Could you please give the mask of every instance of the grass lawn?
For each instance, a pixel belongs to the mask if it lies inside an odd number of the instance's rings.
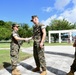
[[[22,45],[22,47],[29,48],[27,47],[32,47],[33,45],[33,41],[28,42],[30,43],[26,42],[25,41]]]
[[[72,44],[68,43],[51,43],[45,42],[45,44],[44,42],[45,46],[54,46],[63,45],[66,46],[64,45],[68,46],[72,46]],[[23,43],[21,47],[26,47],[24,48],[31,47],[33,46],[33,42],[31,41],[30,43],[26,42]],[[10,48],[10,43],[0,43],[0,48]]]
[[[33,44],[32,40],[30,43],[26,42],[24,42],[21,46],[26,48],[32,46]],[[0,48],[10,48],[10,43],[0,43]]]
[[[0,43],[0,48],[9,48],[10,47],[10,43]]]
[[[0,50],[0,69],[4,68],[5,67],[9,67],[7,66],[11,65],[10,52],[9,50]],[[33,55],[25,53],[21,51],[20,50],[19,57],[19,61],[24,60],[32,56]]]

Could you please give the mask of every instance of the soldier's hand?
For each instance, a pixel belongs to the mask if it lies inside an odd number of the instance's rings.
[[[23,39],[26,41],[28,41],[28,38]]]
[[[43,43],[41,41],[40,45],[40,48],[43,48]]]
[[[31,37],[29,38],[27,39],[30,40],[33,38]]]

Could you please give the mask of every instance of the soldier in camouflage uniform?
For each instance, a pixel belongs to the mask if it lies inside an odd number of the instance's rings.
[[[15,67],[17,67],[18,59],[19,55],[18,57],[19,54],[20,46],[20,41],[23,40],[29,40],[26,38],[20,38],[17,32],[19,27],[19,25],[15,24],[13,24],[12,27],[13,31],[11,37],[10,51],[11,60],[12,70],[12,75],[21,75],[20,71]]]
[[[35,15],[33,17],[32,15],[32,20],[31,20],[35,25],[33,28],[33,38],[34,42],[33,47],[33,53],[36,65],[36,68],[33,69],[34,72],[39,71],[40,71],[40,66],[42,69],[42,73],[39,75],[46,75],[47,74],[46,69],[46,65],[44,53],[44,41],[46,36],[46,32],[45,27],[43,24],[39,23],[38,17]]]
[[[76,70],[76,37],[75,39],[75,43],[74,41],[73,47],[75,47],[75,56],[74,54],[75,58],[72,65],[71,64],[71,68],[68,74],[67,72],[67,75],[74,75],[74,73]]]

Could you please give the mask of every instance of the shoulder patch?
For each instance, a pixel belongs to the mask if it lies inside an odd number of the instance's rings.
[[[39,22],[39,26],[46,26],[44,24],[40,23]]]

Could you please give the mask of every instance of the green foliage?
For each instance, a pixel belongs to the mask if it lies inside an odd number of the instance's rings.
[[[27,32],[26,30],[26,35],[27,37],[31,37],[33,34],[32,30],[33,32],[32,28],[29,28]]]
[[[20,37],[26,37],[25,32],[26,31],[22,28],[19,28],[18,34],[19,32]]]
[[[51,21],[49,25],[50,26],[46,26],[46,32],[48,37],[48,31],[51,30],[63,30],[76,29],[76,23],[72,24],[68,22],[68,21],[64,19],[62,20],[57,20],[55,19]],[[14,22],[8,21],[10,22],[5,22],[2,20],[0,20],[0,40],[6,40],[10,39],[12,29],[11,26]],[[31,37],[33,33],[33,28],[30,28],[28,24],[24,23],[20,23],[19,35],[22,37]],[[57,39],[58,38],[58,34],[54,34],[51,36],[53,36]]]
[[[10,20],[9,22],[5,22],[5,27],[10,30],[13,30],[11,28],[12,22]]]
[[[32,28],[29,28],[28,24],[22,24],[22,25],[19,30],[20,31],[18,31],[20,36],[23,37],[31,37],[33,33],[32,32]]]
[[[29,25],[27,24],[23,24],[22,28],[26,30],[30,29],[29,28]]]
[[[5,22],[2,20],[0,20],[0,40],[9,40],[11,38],[11,34],[12,28],[11,29],[12,26],[11,25],[15,22],[8,21],[10,22]],[[22,24],[21,25],[21,26],[18,32],[20,33],[18,34],[22,37],[28,37],[32,36],[32,28],[29,28],[29,25],[24,23]]]
[[[5,39],[3,40],[7,40],[10,39],[11,33],[11,31],[9,29],[1,27],[0,30],[0,40]]]
[[[11,26],[12,22],[5,22],[1,20],[0,21],[0,40],[9,40],[11,35]]]
[[[51,24],[50,22],[51,30],[67,30],[75,28],[74,27],[74,25],[73,25],[66,20],[64,19],[62,20],[52,20]]]
[[[73,28],[74,27],[75,30],[76,28],[76,23],[75,21]]]
[[[6,23],[2,20],[0,20],[0,26],[4,26],[5,24]]]
[[[46,34],[48,37],[48,31],[52,30],[51,29],[51,27],[50,26],[46,26]]]

